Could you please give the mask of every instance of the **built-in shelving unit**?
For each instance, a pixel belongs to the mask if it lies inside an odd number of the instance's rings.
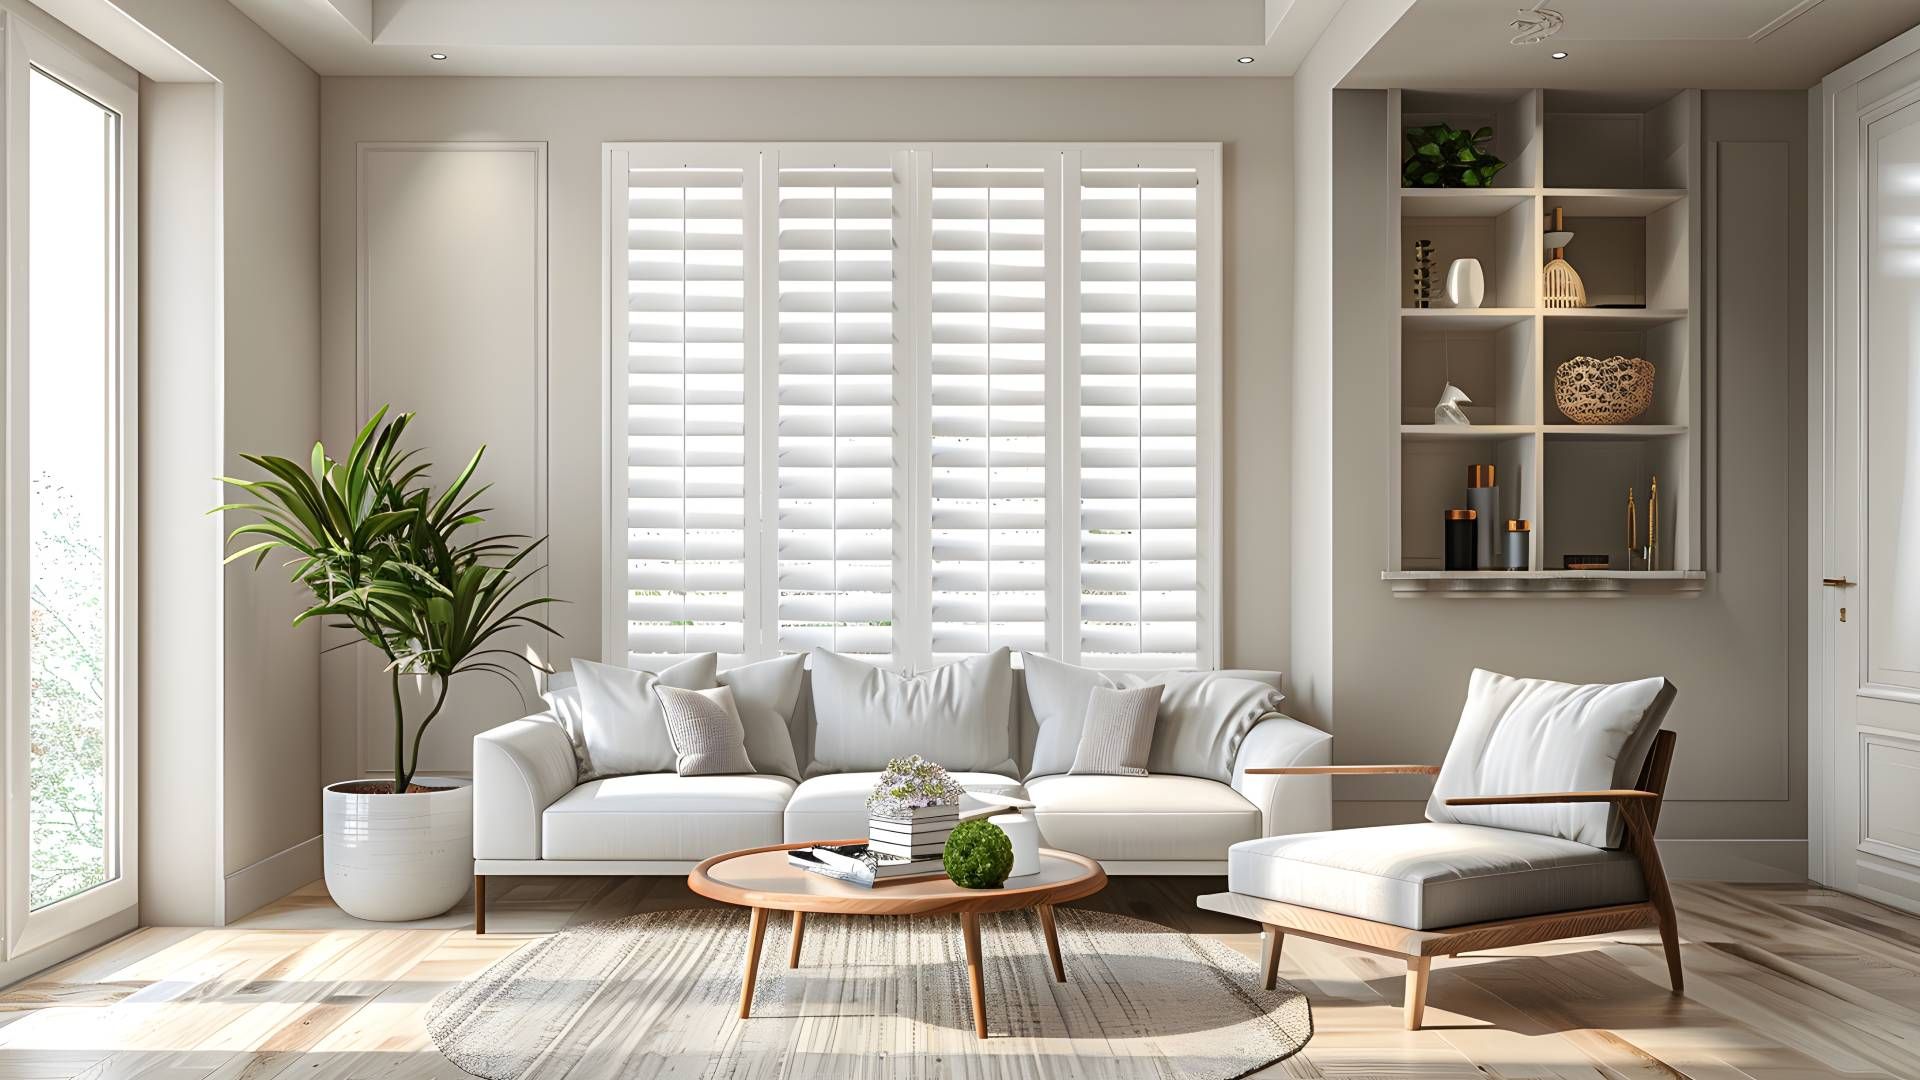
[[[1619,595],[1693,592],[1704,588],[1700,348],[1699,99],[1697,91],[1591,92],[1527,90],[1395,91],[1395,166],[1404,155],[1403,129],[1444,120],[1460,128],[1492,127],[1494,151],[1510,164],[1484,189],[1396,189],[1388,232],[1396,292],[1387,300],[1400,327],[1391,351],[1393,511],[1386,578],[1397,595]],[[1525,570],[1444,571],[1443,511],[1466,505],[1467,468],[1495,464],[1502,498],[1499,517],[1532,521],[1532,552]],[[1642,356],[1656,367],[1655,404],[1630,425],[1580,425],[1559,411],[1553,394],[1554,370],[1571,356]],[[1414,240],[1432,241],[1436,295],[1452,259],[1477,258],[1487,281],[1481,308],[1416,307],[1412,272]],[[1542,302],[1543,235],[1557,207],[1574,237],[1565,255],[1586,285],[1589,308],[1546,308]],[[1657,474],[1660,488],[1658,559],[1653,570],[1627,569],[1626,498],[1631,485],[1644,538],[1648,483]],[[1471,398],[1468,427],[1434,425],[1433,409],[1449,380]],[[1610,570],[1560,570],[1569,553],[1609,555]]]

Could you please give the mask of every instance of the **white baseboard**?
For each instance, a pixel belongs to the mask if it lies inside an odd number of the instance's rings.
[[[1669,879],[1761,883],[1794,883],[1807,881],[1808,841],[1793,839],[1677,839],[1657,841],[1663,865]]]
[[[228,924],[323,877],[322,837],[316,835],[228,875],[225,879],[224,919]]]

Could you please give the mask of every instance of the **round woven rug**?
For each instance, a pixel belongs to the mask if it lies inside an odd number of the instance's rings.
[[[540,939],[439,996],[427,1010],[427,1032],[455,1065],[490,1080],[681,1077],[845,1080],[849,1077],[1120,1080],[1232,1080],[1297,1053],[1313,1035],[1306,995],[1283,981],[1275,991],[1261,990],[1255,963],[1224,945],[1123,916],[1060,907],[1056,921],[1068,982],[1053,982],[1038,917],[1027,911],[981,917],[989,1040],[977,1040],[971,1020],[959,919],[810,915],[799,969],[788,969],[786,913],[771,912],[750,1020],[736,1017],[749,919],[741,908],[656,912],[577,927]]]

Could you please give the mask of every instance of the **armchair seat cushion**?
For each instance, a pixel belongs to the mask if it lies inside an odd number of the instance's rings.
[[[865,804],[881,774],[877,771],[859,771],[816,776],[803,781],[793,793],[785,814],[785,842],[794,843],[859,838],[869,834],[869,820]],[[1023,790],[1019,781],[1001,773],[956,771],[949,774],[964,790],[1021,796]],[[962,810],[979,805],[962,799]]]
[[[605,778],[578,786],[548,807],[542,817],[542,855],[548,860],[699,860],[722,851],[780,843],[784,808],[796,785],[787,777],[763,775],[717,775],[679,776],[671,772]]]
[[[1230,891],[1418,930],[1431,930],[1564,911],[1644,901],[1647,896],[1639,865],[1630,854],[1542,834],[1455,823],[1421,823],[1268,837],[1234,844],[1228,852]]]
[[[1227,784],[1190,776],[1160,774],[1147,776],[1061,775],[1034,778],[1027,783],[1028,798],[1036,804],[1034,815],[1044,844],[1102,861],[1186,861],[1213,857],[1231,845],[1262,835],[1261,810]]]

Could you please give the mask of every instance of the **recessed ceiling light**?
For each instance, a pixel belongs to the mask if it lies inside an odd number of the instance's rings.
[[[1255,58],[1250,56],[1242,56],[1237,59],[1237,62],[1241,64],[1251,64],[1255,62]]]
[[[1556,51],[1550,54],[1552,59],[1559,60],[1564,60],[1568,58],[1569,54],[1564,51]]]
[[[448,59],[448,54],[438,52],[430,53],[430,59],[437,61],[444,61]]]

